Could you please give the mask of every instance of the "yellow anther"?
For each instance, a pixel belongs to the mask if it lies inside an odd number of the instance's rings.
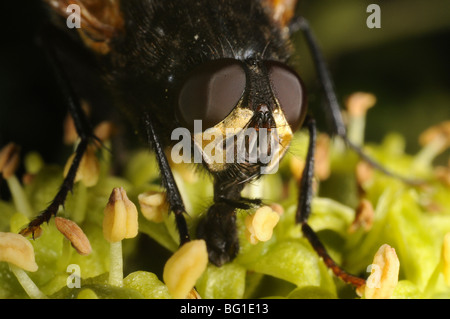
[[[76,175],[75,182],[81,181],[86,187],[90,187],[96,185],[98,180],[100,171],[100,167],[98,159],[95,153],[97,148],[93,145],[89,145],[87,148],[85,153],[82,158]],[[64,171],[64,176],[66,176],[69,170],[75,156],[73,153],[67,162]]]
[[[374,218],[374,210],[372,205],[370,201],[366,199],[362,199],[359,204],[356,210],[356,214],[355,219],[351,225],[348,232],[352,233],[354,232],[358,229],[362,227],[365,231],[369,231],[372,226]]]
[[[117,242],[127,238],[132,238],[136,236],[138,232],[138,214],[136,206],[129,200],[125,191],[123,188],[114,188],[112,192],[107,205],[104,211],[103,228],[104,237],[110,242]]]
[[[361,92],[355,92],[347,98],[346,103],[346,107],[348,112],[350,116],[355,117],[360,117],[366,115],[368,109],[374,106],[376,102],[376,98],[373,94],[369,93]]]
[[[94,128],[94,134],[99,140],[104,142],[108,140],[116,133],[117,129],[114,125],[114,124],[108,121],[104,121],[100,123]]]
[[[5,232],[0,232],[0,261],[4,261],[12,264],[18,267],[27,271],[33,272],[37,271],[38,267],[35,261],[34,249],[31,243],[26,238],[21,235],[15,233]]]
[[[20,154],[20,149],[17,145],[13,143],[9,143],[0,150],[0,172],[6,180],[13,176],[20,163],[20,159],[19,152]]]
[[[450,233],[448,233],[444,236],[444,240],[442,248],[443,268],[443,272],[445,281],[448,286],[450,286]]]
[[[140,207],[142,213],[146,219],[158,223],[164,221],[164,214],[168,212],[169,208],[166,200],[166,196],[164,192],[150,191],[149,192],[143,193],[138,195],[138,199]]]
[[[254,214],[247,216],[245,220],[246,232],[246,236],[250,243],[255,244],[259,241],[268,241],[272,236],[274,228],[279,221],[280,215],[276,212],[269,206],[263,206],[256,210]]]
[[[169,291],[173,298],[178,299],[187,298],[199,278],[205,270],[208,263],[208,257],[206,243],[204,240],[193,240],[180,247],[168,260],[165,265],[163,275],[163,279],[169,290]]]
[[[424,146],[430,144],[435,144],[439,153],[443,151],[450,146],[450,121],[444,121],[437,125],[431,127],[424,131],[419,137],[419,143]]]
[[[388,299],[392,296],[393,292],[397,285],[399,273],[400,263],[395,251],[395,249],[384,243],[379,249],[375,255],[371,268],[371,274],[367,280],[364,291],[364,295],[366,299]]]

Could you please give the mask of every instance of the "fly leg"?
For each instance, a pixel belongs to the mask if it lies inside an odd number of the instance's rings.
[[[330,116],[332,127],[332,132],[336,135],[340,136],[350,148],[351,148],[365,161],[373,167],[387,175],[394,177],[408,184],[413,185],[421,184],[423,181],[412,180],[394,173],[387,169],[368,155],[357,145],[348,139],[347,132],[341,113],[341,109],[336,95],[334,86],[331,75],[328,69],[317,41],[311,29],[307,20],[300,16],[297,16],[291,20],[289,27],[290,35],[300,30],[302,31],[304,35],[311,52],[314,62],[319,80],[322,85],[327,103],[325,103],[327,110],[327,115]]]
[[[306,126],[309,131],[309,136],[310,136],[306,161],[302,176],[300,183],[300,192],[298,200],[298,205],[296,215],[296,222],[300,224],[303,233],[319,256],[322,258],[327,267],[331,269],[336,276],[345,282],[351,284],[356,287],[362,286],[365,282],[365,280],[356,276],[347,273],[338,265],[334,261],[329,255],[317,235],[307,222],[311,212],[311,205],[313,197],[314,158],[315,145],[316,141],[316,133],[315,120],[311,117],[308,116],[305,121],[304,126]]]
[[[60,88],[69,112],[73,119],[77,133],[80,139],[75,151],[75,155],[68,172],[59,190],[54,198],[47,208],[39,215],[32,220],[25,228],[19,232],[24,235],[31,234],[33,238],[40,227],[44,222],[48,223],[51,218],[56,215],[60,206],[64,205],[67,195],[73,188],[76,176],[81,160],[87,149],[90,140],[95,139],[91,126],[84,112],[81,107],[80,102],[76,95],[64,70],[60,63],[55,45],[45,36],[41,38],[42,43],[53,69],[59,88]]]
[[[340,106],[336,95],[331,75],[329,72],[320,48],[307,20],[300,16],[293,18],[289,26],[290,35],[300,30],[302,31],[304,35],[311,52],[319,80],[323,87],[329,113],[327,114],[331,116],[332,128],[333,133],[337,134],[347,140],[347,134],[345,125],[342,118]]]
[[[162,181],[163,185],[167,192],[167,197],[171,211],[175,214],[176,225],[180,236],[180,246],[190,241],[189,231],[183,214],[187,212],[186,211],[181,195],[177,186],[168,161],[164,152],[164,148],[162,144],[159,136],[155,129],[155,125],[154,121],[148,113],[145,113],[144,120],[144,125],[149,143],[153,148],[155,152],[161,174]]]

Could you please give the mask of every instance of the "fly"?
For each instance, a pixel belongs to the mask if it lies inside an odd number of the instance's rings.
[[[175,145],[170,133],[181,128],[190,135],[193,151],[201,155],[202,166],[214,179],[214,202],[200,222],[195,237],[206,240],[210,263],[220,266],[233,260],[240,251],[236,223],[236,210],[262,205],[260,200],[243,198],[240,193],[248,183],[275,169],[288,148],[295,131],[306,127],[310,135],[306,164],[300,184],[296,222],[300,224],[304,235],[336,276],[357,287],[364,284],[364,279],[346,273],[331,259],[315,233],[308,224],[311,202],[316,128],[314,120],[307,112],[306,94],[301,78],[288,63],[294,52],[290,37],[299,30],[303,31],[315,59],[318,73],[328,101],[329,112],[334,120],[334,131],[358,151],[348,140],[331,80],[316,42],[306,21],[294,14],[296,1],[254,0],[250,1],[234,0],[173,0],[104,0],[90,1],[42,0],[59,18],[49,31],[43,33],[42,41],[53,65],[81,140],[77,147],[75,157],[61,188],[48,208],[33,220],[21,233],[30,235],[56,214],[72,187],[79,163],[89,143],[95,139],[90,125],[80,107],[80,99],[73,87],[70,77],[70,67],[63,59],[65,42],[75,42],[102,79],[109,95],[155,152],[161,173],[162,183],[166,190],[170,211],[174,214],[182,246],[191,239],[185,219],[186,211],[164,150]],[[81,8],[81,29],[67,30],[65,22],[71,12],[66,10],[69,2]],[[217,141],[213,153],[207,151],[211,145],[203,139],[206,132],[214,132]],[[200,133],[195,130],[198,119],[202,125]],[[362,157],[370,161],[363,153],[359,152]],[[256,159],[251,156],[256,149]]]

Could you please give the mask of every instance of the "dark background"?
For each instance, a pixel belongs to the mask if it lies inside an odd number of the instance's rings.
[[[322,0],[318,1],[301,1],[300,9],[308,19],[318,38],[334,79],[338,96],[342,102],[345,97],[356,91],[364,91],[374,93],[377,98],[377,105],[368,111],[366,140],[379,142],[387,132],[399,132],[407,138],[406,150],[413,154],[419,149],[418,134],[428,127],[450,118],[450,1],[444,0],[423,1],[419,0],[400,0],[378,1],[347,0],[343,1]],[[311,89],[310,99],[313,109],[321,111],[318,106],[322,101],[309,56],[300,36],[297,48],[300,56],[305,58],[300,71]],[[381,7],[381,29],[369,29],[366,25],[366,20],[370,13],[366,13],[366,7],[373,2]],[[438,158],[439,163],[447,162],[449,151]]]
[[[450,118],[450,0],[391,0],[387,1],[337,0],[300,1],[299,11],[308,19],[316,34],[333,75],[338,97],[342,100],[351,93],[357,91],[366,91],[374,93],[378,100],[377,106],[369,111],[366,140],[379,142],[387,132],[396,131],[407,137],[407,151],[416,152],[418,148],[417,138],[420,132],[429,126]],[[22,146],[23,154],[31,150],[38,150],[47,162],[64,162],[65,158],[61,154],[62,125],[65,109],[61,95],[55,87],[55,81],[43,54],[33,41],[34,33],[42,15],[37,1],[2,1],[0,5],[1,28],[0,73],[0,146],[12,140]],[[298,52],[296,57],[300,65],[299,72],[305,81],[309,92],[309,104],[320,120],[322,99],[309,54],[300,33],[294,37]],[[381,6],[381,29],[370,29],[365,25],[368,14],[365,9],[371,2]],[[439,159],[446,162],[447,154]]]

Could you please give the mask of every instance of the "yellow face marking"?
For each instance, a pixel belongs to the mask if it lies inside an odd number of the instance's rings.
[[[240,151],[234,144],[242,135],[247,133],[247,130],[254,129],[246,127],[254,115],[253,111],[246,108],[242,108],[238,106],[221,122],[214,126],[200,133],[194,133],[194,145],[201,151],[202,157],[210,171],[218,172],[223,171],[227,165],[236,161],[239,154],[233,154]],[[272,139],[271,146],[271,153],[268,158],[270,161],[266,165],[261,168],[263,173],[268,174],[278,168],[278,164],[285,153],[292,139],[293,133],[281,110],[278,106],[272,113],[276,124],[276,129],[271,129],[267,137]],[[233,145],[227,145],[232,141]],[[258,133],[255,129],[254,132]]]
[[[208,167],[212,171],[220,171],[224,170],[227,163],[226,153],[223,146],[226,143],[227,133],[229,138],[232,133],[238,133],[244,129],[244,128],[251,119],[254,113],[250,110],[245,108],[236,107],[224,120],[213,127],[202,132],[194,134],[194,144],[200,151],[201,149],[202,156]]]
[[[276,153],[273,155],[269,165],[266,166],[263,173],[267,174],[271,173],[275,173],[278,168],[279,163],[286,152],[291,142],[293,137],[293,133],[291,128],[286,119],[283,113],[278,106],[272,113],[274,119],[276,124],[276,132],[275,137],[279,138],[274,142],[277,143],[278,141],[278,145],[276,149]]]

